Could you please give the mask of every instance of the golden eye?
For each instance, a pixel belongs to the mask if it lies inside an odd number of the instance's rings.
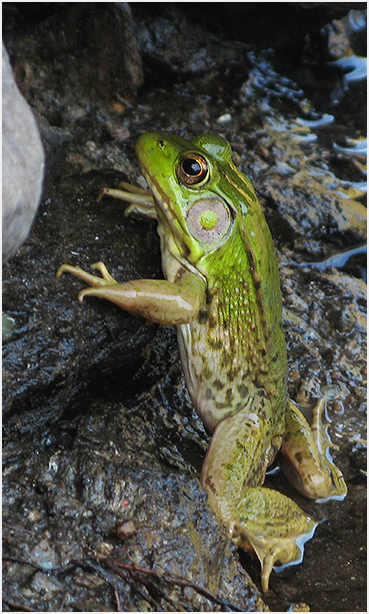
[[[232,222],[232,218],[229,209],[223,200],[216,198],[206,198],[195,202],[187,214],[187,222],[189,230],[193,237],[202,242],[211,243],[216,243],[223,237],[227,235]]]
[[[203,185],[208,181],[210,174],[207,162],[204,157],[196,153],[187,153],[181,158],[177,168],[177,177],[181,183],[187,186],[195,186],[199,187]]]

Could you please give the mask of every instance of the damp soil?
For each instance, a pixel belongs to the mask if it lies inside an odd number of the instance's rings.
[[[3,611],[269,611],[309,607],[311,611],[366,611],[366,459],[365,260],[360,252],[339,269],[314,265],[366,243],[363,157],[352,152],[366,132],[366,86],[363,80],[348,79],[344,69],[331,63],[349,51],[356,57],[365,56],[365,14],[361,3],[276,3],[286,15],[273,30],[273,13],[258,41],[252,33],[261,25],[256,3],[227,3],[228,14],[213,13],[208,23],[182,3],[4,3],[4,39],[19,87],[37,116],[47,156],[43,196],[29,238],[3,269],[3,310],[8,324],[3,339]],[[98,299],[75,300],[83,284],[72,276],[54,277],[63,262],[87,268],[102,260],[116,279],[161,278],[160,249],[154,222],[126,218],[123,204],[108,197],[98,203],[97,195],[102,186],[116,187],[120,181],[140,182],[133,148],[140,133],[164,129],[188,138],[203,132],[219,133],[231,142],[236,165],[253,181],[276,244],[284,303],[284,322],[289,360],[289,395],[307,409],[321,396],[326,397],[335,462],[342,470],[349,489],[346,499],[318,505],[297,494],[279,474],[268,477],[268,485],[285,492],[320,522],[314,538],[306,544],[303,563],[271,575],[269,592],[261,594],[259,563],[233,546],[207,506],[198,478],[209,440],[186,392],[174,328],[150,324]],[[286,22],[295,24],[299,36],[289,37]],[[247,22],[250,34],[237,26]]]

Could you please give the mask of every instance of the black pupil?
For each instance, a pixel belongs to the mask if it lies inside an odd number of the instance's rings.
[[[190,176],[196,176],[200,174],[201,172],[201,167],[198,161],[194,159],[189,158],[183,161],[183,169],[186,174]]]

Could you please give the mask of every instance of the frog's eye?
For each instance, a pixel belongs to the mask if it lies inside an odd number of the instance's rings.
[[[185,153],[180,160],[177,169],[177,177],[181,183],[187,186],[193,186],[200,187],[208,181],[210,174],[209,168],[206,159],[202,156],[196,153]]]
[[[232,222],[231,213],[224,200],[216,198],[206,198],[195,202],[187,214],[187,221],[189,230],[192,236],[199,241],[211,243],[215,242],[227,234]]]

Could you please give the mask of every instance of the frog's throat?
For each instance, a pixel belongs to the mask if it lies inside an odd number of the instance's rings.
[[[146,169],[141,166],[141,170],[151,190],[159,210],[159,215],[161,219],[161,223],[171,232],[179,254],[181,254],[185,260],[195,263],[203,256],[204,250],[197,241],[193,240],[176,213],[173,210],[171,206],[171,200],[150,175]]]

